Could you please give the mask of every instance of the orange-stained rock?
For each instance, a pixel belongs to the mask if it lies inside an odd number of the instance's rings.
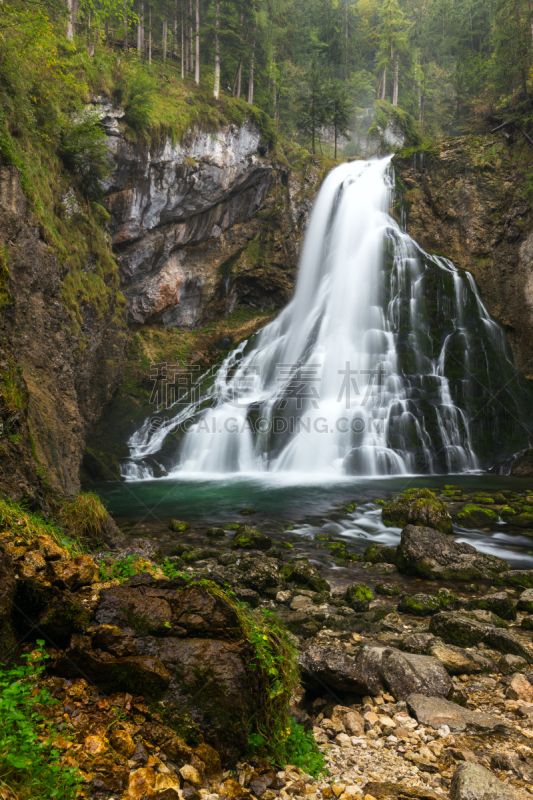
[[[180,787],[180,783],[179,778],[177,774],[172,772],[163,774],[159,774],[156,776],[155,787],[156,791],[160,791],[168,789],[174,789],[177,791]]]
[[[210,778],[217,776],[221,773],[221,762],[219,754],[216,750],[206,743],[203,743],[194,748],[194,752],[203,763],[205,766],[205,775]]]
[[[19,576],[23,579],[29,579],[44,571],[46,567],[46,562],[42,555],[35,551],[27,551],[23,557],[22,562],[19,566]]]
[[[147,795],[153,794],[153,790],[155,785],[155,773],[153,769],[149,767],[142,767],[130,773],[129,780],[129,784],[127,793],[127,797],[133,800],[140,800]]]
[[[191,765],[184,765],[180,770],[180,774],[183,780],[187,782],[193,786],[198,789],[202,787],[203,783],[199,772]]]
[[[88,735],[84,741],[84,748],[87,753],[93,756],[98,756],[103,754],[109,750],[109,744],[105,737],[94,735]]]
[[[97,566],[92,557],[87,555],[81,555],[65,562],[48,562],[48,573],[50,580],[61,588],[66,588],[74,590],[82,586],[91,584],[97,573]]]
[[[39,551],[46,561],[51,561],[66,560],[70,558],[69,554],[65,549],[60,547],[50,536],[39,536],[36,541]]]
[[[120,754],[128,758],[132,755],[135,749],[135,744],[132,737],[127,731],[120,729],[114,729],[109,738],[110,745],[113,749]]]

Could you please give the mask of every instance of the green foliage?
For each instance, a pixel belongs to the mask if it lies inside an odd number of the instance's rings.
[[[182,574],[189,579],[188,573],[183,573],[180,569],[166,558],[161,565],[161,568],[167,578],[171,580],[177,577]]]
[[[105,530],[109,521],[108,513],[99,496],[93,492],[80,492],[73,500],[65,502],[60,511],[60,518],[62,522],[69,530],[74,537],[81,541],[98,541]]]
[[[20,375],[21,371],[10,358],[6,369],[0,372],[1,378],[0,390],[3,401],[6,408],[10,413],[17,413],[23,408],[24,402],[24,392]]]
[[[112,164],[106,144],[106,135],[100,123],[99,114],[94,110],[86,108],[64,120],[60,134],[58,153],[66,168],[74,175],[79,176],[81,188],[86,194],[93,198],[98,198],[102,194],[101,183],[110,172]]]
[[[124,120],[129,127],[134,131],[140,133],[146,133],[150,128],[152,117],[154,101],[154,96],[157,87],[154,79],[147,72],[140,70],[135,70],[129,77],[125,76],[125,96],[124,107],[125,115]]]
[[[135,564],[137,560],[136,556],[130,555],[123,558],[114,560],[101,564],[99,568],[99,581],[106,582],[115,579],[123,581],[138,574],[138,570]]]
[[[45,720],[37,708],[47,709],[55,703],[47,689],[39,686],[37,682],[44,669],[44,660],[48,657],[43,650],[44,641],[37,641],[38,647],[31,656],[26,656],[27,664],[10,669],[0,668],[0,718],[2,722],[0,733],[0,782],[6,785],[22,800],[39,797],[53,798],[57,800],[70,800],[75,797],[82,783],[81,776],[77,771],[61,766],[60,753],[55,744],[58,733],[54,729],[52,723]]]
[[[40,536],[49,536],[59,545],[74,555],[81,553],[80,544],[68,538],[59,526],[51,522],[47,522],[38,515],[29,512],[22,503],[16,503],[0,497],[0,528],[4,531],[8,531],[15,540],[20,539],[29,542]]]

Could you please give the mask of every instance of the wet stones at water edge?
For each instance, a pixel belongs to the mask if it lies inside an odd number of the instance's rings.
[[[409,524],[424,526],[446,533],[451,533],[453,529],[452,519],[443,500],[439,499],[433,492],[427,489],[410,489],[403,492],[398,498],[383,505],[382,510],[382,517],[385,524],[402,528]]]

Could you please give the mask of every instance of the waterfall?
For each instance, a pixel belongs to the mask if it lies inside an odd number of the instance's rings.
[[[376,476],[424,473],[464,473],[484,469],[504,455],[522,448],[530,435],[531,399],[514,365],[504,332],[485,309],[472,276],[442,257],[427,254],[402,230],[390,213],[394,180],[389,158],[378,161],[359,161],[341,165],[331,172],[322,185],[308,225],[294,297],[274,321],[230,353],[214,377],[201,379],[187,398],[178,400],[158,427],[149,418],[129,441],[130,457],[123,465],[123,476],[130,480],[154,477],[153,464],[172,476],[273,473],[334,478],[350,475]]]

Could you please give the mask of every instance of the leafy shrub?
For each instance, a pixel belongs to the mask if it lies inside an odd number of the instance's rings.
[[[5,406],[9,412],[14,413],[21,410],[23,406],[24,398],[23,390],[20,377],[21,369],[10,359],[6,370],[1,373],[1,381],[0,390]]]
[[[127,87],[124,100],[125,121],[130,128],[139,133],[146,133],[150,127],[152,117],[153,101],[153,96],[156,89],[156,85],[153,79],[145,72],[141,72],[134,73]]]
[[[61,546],[73,553],[79,552],[79,547],[64,535],[63,531],[57,526],[44,520],[36,514],[30,513],[21,503],[17,503],[0,498],[0,528],[4,531],[9,531],[14,538],[30,541],[39,536],[49,536]]]
[[[81,112],[71,116],[63,122],[60,134],[58,153],[65,167],[73,174],[79,176],[82,190],[91,197],[96,198],[100,197],[102,193],[101,183],[107,176],[111,170],[111,160],[106,144],[106,137],[105,132],[100,124],[100,117],[97,111],[85,107]]]
[[[137,574],[135,563],[137,559],[135,556],[127,556],[122,559],[114,560],[110,562],[100,565],[99,572],[99,580],[105,582],[114,579],[125,580]]]
[[[8,786],[22,800],[39,797],[53,798],[57,800],[72,800],[81,786],[81,777],[77,771],[61,766],[60,752],[54,745],[58,734],[53,730],[52,723],[45,720],[35,707],[49,706],[57,702],[51,698],[47,689],[37,685],[37,680],[44,669],[44,661],[47,657],[43,649],[44,642],[38,641],[38,648],[31,656],[26,656],[28,663],[8,669],[0,668],[0,718],[2,722],[0,729],[0,782]]]

